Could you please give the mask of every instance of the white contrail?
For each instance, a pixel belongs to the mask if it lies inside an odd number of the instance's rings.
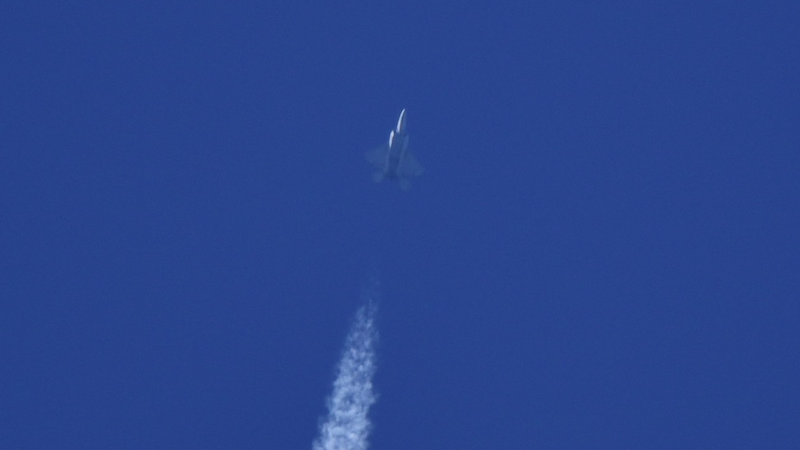
[[[347,337],[342,357],[340,361],[331,396],[327,399],[328,413],[320,425],[320,435],[313,445],[313,450],[365,450],[368,445],[368,437],[371,426],[368,416],[369,407],[376,401],[376,395],[373,390],[372,378],[376,369],[375,345],[378,337],[374,322],[376,313],[377,293],[373,282],[373,289],[367,289],[364,295],[365,305],[358,310],[352,327]]]

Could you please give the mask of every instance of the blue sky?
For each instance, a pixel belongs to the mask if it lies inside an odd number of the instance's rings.
[[[379,398],[372,411],[371,449],[512,448],[796,448],[800,443],[800,306],[799,182],[800,112],[800,7],[792,2],[481,2],[349,2],[345,5],[293,2],[6,2],[0,18],[0,282],[0,448],[311,448],[362,287],[374,276],[381,280],[376,385]],[[401,109],[407,107],[410,144],[427,173],[407,191],[371,181],[364,153],[387,139]]]

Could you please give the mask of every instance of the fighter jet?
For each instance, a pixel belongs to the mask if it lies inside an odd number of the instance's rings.
[[[397,180],[402,190],[408,190],[410,186],[408,178],[420,176],[425,171],[413,155],[408,149],[409,138],[405,131],[406,125],[406,110],[402,109],[396,127],[390,133],[388,142],[373,150],[366,153],[366,159],[378,170],[373,175],[373,181],[378,182],[385,180]]]

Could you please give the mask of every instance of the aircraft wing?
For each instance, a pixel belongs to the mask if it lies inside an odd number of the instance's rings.
[[[402,166],[399,171],[401,176],[406,177],[416,177],[420,176],[424,173],[424,169],[411,152],[407,151],[403,158],[402,162]]]
[[[388,156],[389,150],[389,146],[387,142],[377,148],[369,151],[365,155],[367,161],[377,168],[382,168],[385,166]]]

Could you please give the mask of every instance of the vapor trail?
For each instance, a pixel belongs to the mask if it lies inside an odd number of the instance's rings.
[[[369,407],[376,401],[376,395],[373,390],[372,379],[376,369],[375,345],[378,337],[374,322],[376,313],[377,293],[373,283],[373,289],[367,289],[364,295],[365,305],[359,308],[352,326],[346,339],[344,350],[339,365],[331,396],[327,400],[328,414],[321,423],[319,436],[313,445],[313,450],[365,450],[368,445],[368,437],[371,426],[368,416]]]

